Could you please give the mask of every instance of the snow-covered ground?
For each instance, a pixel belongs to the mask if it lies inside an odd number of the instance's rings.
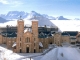
[[[70,46],[64,47],[66,46],[62,47],[58,47],[53,49],[49,52],[44,55],[41,54],[43,53],[13,53],[12,50],[7,49],[5,45],[3,44],[4,45],[0,45],[0,60],[5,60],[3,59],[9,60],[80,60],[80,49],[76,47],[76,48]],[[31,56],[31,59],[30,58]]]
[[[42,56],[41,60],[80,60],[80,50],[78,48],[68,47],[60,47],[56,48],[52,50],[43,57]]]
[[[6,45],[2,44],[4,45],[0,45],[0,60],[5,60],[3,59],[10,60],[30,60],[30,56],[31,58],[31,60],[40,60],[41,59],[43,55],[40,55],[43,53],[13,53],[13,51],[6,48]]]

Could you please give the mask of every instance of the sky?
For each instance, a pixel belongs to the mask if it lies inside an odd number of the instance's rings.
[[[80,0],[0,0],[0,14],[5,14],[9,12],[10,11],[24,11],[30,13],[31,11],[35,11],[42,14],[48,14],[50,16],[63,16],[71,18],[75,18],[73,17],[78,18],[80,18]]]

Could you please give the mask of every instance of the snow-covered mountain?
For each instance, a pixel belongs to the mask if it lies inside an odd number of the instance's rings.
[[[69,19],[62,17],[64,16],[60,16],[55,19],[57,20],[69,20]]]
[[[65,18],[62,16],[57,17],[49,16],[46,14],[41,14],[34,11],[32,11],[29,13],[22,11],[10,11],[6,14],[0,14],[0,18],[1,17],[8,20],[17,19],[21,18],[19,17],[22,16],[23,20],[25,18],[29,19],[33,19],[35,16],[40,19],[40,17],[42,17],[46,18],[50,20],[67,20],[69,19]]]
[[[32,19],[36,19],[42,17],[42,15],[34,11],[31,11],[26,18],[32,20]]]
[[[44,14],[42,15],[50,20],[56,20],[56,17],[45,15],[47,14]]]
[[[43,25],[52,26],[50,25],[54,26],[56,25],[52,24],[53,23],[49,20],[51,19],[48,19],[48,15],[44,16],[41,14],[34,11],[29,12],[31,13],[27,13],[20,11],[22,12],[14,11],[9,11],[11,12],[7,12],[9,13],[5,15],[1,14],[0,16],[9,20],[11,20],[16,19],[16,20],[20,19],[20,14],[22,17],[22,19],[26,20],[24,21],[29,20],[38,20],[39,27],[40,26],[45,26]]]
[[[21,11],[10,11],[6,14],[1,14],[0,17],[7,19],[7,20],[18,19],[19,19],[21,15],[23,19],[24,18],[29,14],[27,12]]]
[[[53,20],[54,20],[54,17],[46,15],[47,14],[43,14],[43,15],[38,13],[34,11],[32,11],[29,13],[22,11],[10,11],[6,14],[0,14],[0,18],[1,16],[2,18],[10,20],[15,19],[19,19],[21,15],[23,19],[26,18],[31,19],[35,18],[32,16],[37,16],[38,17],[42,16],[49,19],[50,21],[50,19]]]
[[[1,17],[0,18],[0,23],[8,22],[7,21],[7,20]]]
[[[32,11],[30,13],[26,13],[26,12],[10,11],[8,14],[1,14],[0,16],[2,16],[0,17],[0,23],[1,23],[0,26],[4,26],[5,25],[6,26],[6,25],[14,25],[15,22],[15,25],[17,25],[16,21],[9,21],[9,22],[6,22],[7,20],[5,20],[5,19],[10,19],[11,20],[12,19],[12,20],[15,19],[18,20],[20,18],[20,14],[22,16],[22,18],[24,21],[26,21],[25,24],[27,23],[27,21],[30,21],[30,24],[31,24],[31,20],[38,20],[38,24],[39,24],[39,26],[49,25],[48,26],[54,26],[54,27],[58,27],[60,29],[60,31],[80,31],[79,27],[80,28],[80,23],[79,22],[80,22],[80,20],[69,20],[67,18],[64,18],[63,16],[60,16],[56,18],[55,17],[52,17],[45,14],[41,14],[34,11]],[[3,18],[5,18],[4,20]],[[4,23],[5,21],[6,23]],[[4,17],[2,18],[2,17]],[[63,20],[63,19],[65,19]],[[4,24],[3,24],[4,23]],[[76,29],[75,29],[76,28]]]
[[[38,20],[38,22],[39,26],[50,25],[48,26],[54,25],[54,26],[56,25],[52,24],[52,22],[46,17],[34,11],[30,11],[32,12],[28,14],[28,16],[23,20],[28,20],[26,19],[31,20],[36,20],[34,19]]]

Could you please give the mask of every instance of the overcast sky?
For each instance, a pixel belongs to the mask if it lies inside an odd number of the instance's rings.
[[[72,17],[79,18],[80,18],[80,0],[0,0],[0,14],[4,14],[9,12],[10,11],[24,11],[29,13],[31,11],[35,11],[42,14],[47,14],[53,16],[64,16],[74,18]]]

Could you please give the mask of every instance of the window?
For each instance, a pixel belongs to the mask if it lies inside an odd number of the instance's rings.
[[[27,43],[28,41],[28,36],[27,38]]]
[[[43,48],[39,46],[39,49],[41,49]]]
[[[49,43],[52,44],[52,42]]]
[[[66,43],[66,40],[65,41]]]
[[[16,46],[13,48],[16,49]]]
[[[30,42],[30,38],[28,38],[28,42]]]
[[[34,40],[35,42],[35,37]]]
[[[34,43],[36,43],[36,38],[34,38]]]
[[[20,45],[21,47],[21,42]]]
[[[30,42],[30,38],[28,36],[25,40],[25,42],[28,42],[26,43]]]
[[[20,40],[21,42],[21,37]]]
[[[34,45],[35,47],[35,42]]]

